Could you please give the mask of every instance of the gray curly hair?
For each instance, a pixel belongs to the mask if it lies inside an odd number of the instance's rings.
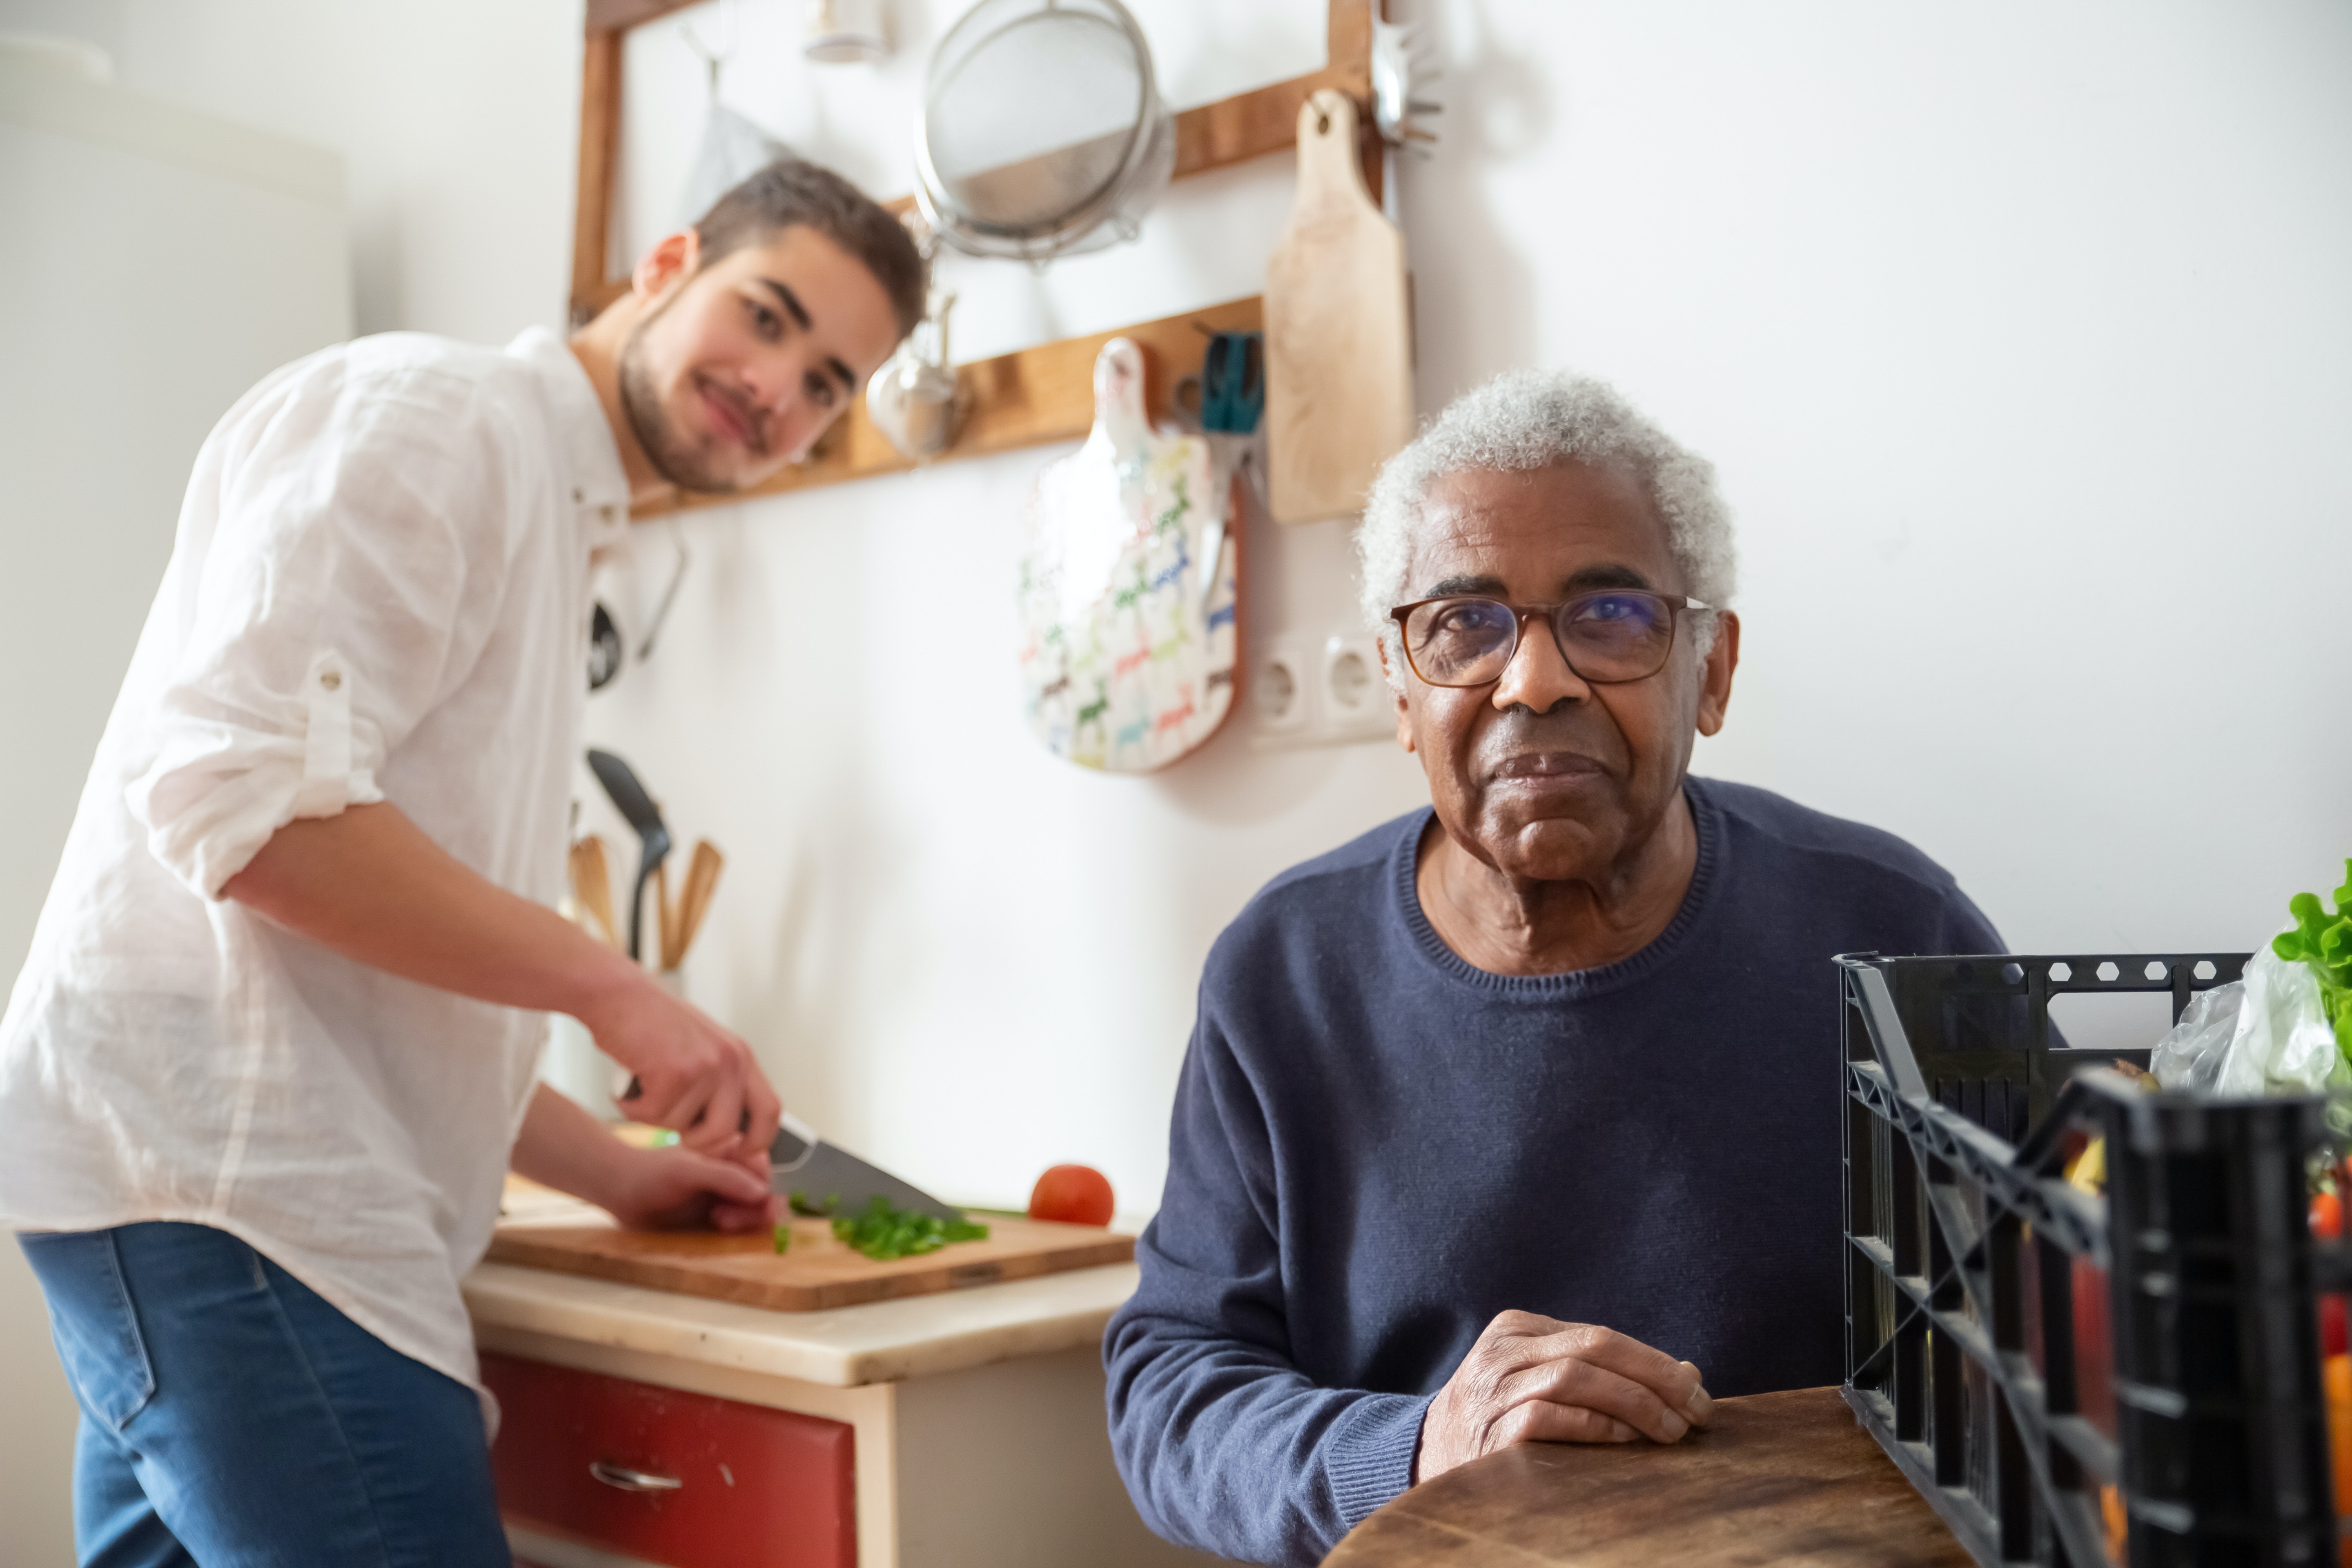
[[[1444,474],[1469,469],[1526,471],[1565,461],[1627,466],[1668,528],[1668,547],[1692,596],[1716,606],[1727,606],[1736,588],[1736,557],[1729,509],[1717,491],[1713,464],[1682,447],[1601,380],[1558,371],[1520,370],[1504,374],[1458,398],[1381,468],[1373,485],[1357,536],[1362,615],[1389,653],[1389,680],[1402,691],[1402,652],[1390,609],[1405,600],[1412,545],[1431,486]],[[1691,612],[1688,623],[1701,658],[1711,648],[1718,625],[1713,613]]]

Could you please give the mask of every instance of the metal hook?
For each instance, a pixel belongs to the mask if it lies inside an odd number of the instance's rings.
[[[639,662],[648,658],[679,590],[690,559],[685,537],[673,516],[669,521],[672,542],[676,552],[676,562],[671,577],[635,656]]]
[[[933,261],[940,251],[941,240],[919,205],[910,207],[900,215],[900,221],[914,241],[920,257],[928,264]]]

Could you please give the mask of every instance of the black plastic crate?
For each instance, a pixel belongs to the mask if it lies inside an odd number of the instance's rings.
[[[2145,1091],[2105,1065],[2118,1054],[2145,1067],[2147,1052],[2070,1051],[2049,1024],[2050,997],[2065,993],[2169,992],[2176,1021],[2193,992],[2238,978],[2250,954],[1843,957],[1848,1404],[1980,1564],[2107,1563],[2106,1506],[2125,1510],[2131,1566],[2334,1563],[2337,1558],[2315,1292],[2344,1286],[2343,1248],[2314,1243],[2306,1224],[2306,1163],[2326,1137],[2323,1099],[2214,1101]],[[2070,1187],[2060,1176],[2067,1158],[2097,1135],[2105,1137],[2105,1201]]]

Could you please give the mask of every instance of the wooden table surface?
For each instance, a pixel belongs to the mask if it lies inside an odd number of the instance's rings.
[[[1971,1559],[1847,1409],[1835,1387],[1723,1399],[1709,1426],[1675,1445],[1528,1445],[1493,1454],[1409,1490],[1369,1517],[1326,1558],[1325,1568],[1407,1568],[1462,1564],[1570,1568],[1717,1568],[1764,1563],[1843,1568],[1971,1568]]]

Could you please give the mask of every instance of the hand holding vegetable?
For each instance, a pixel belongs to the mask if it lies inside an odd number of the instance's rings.
[[[517,1173],[604,1208],[628,1227],[664,1229],[709,1227],[730,1232],[753,1231],[769,1222],[774,1203],[770,1188],[765,1150],[752,1150],[733,1160],[716,1159],[680,1146],[635,1149],[622,1142],[583,1109],[543,1083],[535,1088],[509,1161]]]
[[[775,1202],[769,1189],[764,1153],[760,1156],[756,1173],[747,1163],[716,1159],[681,1146],[628,1151],[613,1185],[598,1202],[626,1227],[644,1229],[708,1228],[729,1233],[752,1232],[771,1226]]]

